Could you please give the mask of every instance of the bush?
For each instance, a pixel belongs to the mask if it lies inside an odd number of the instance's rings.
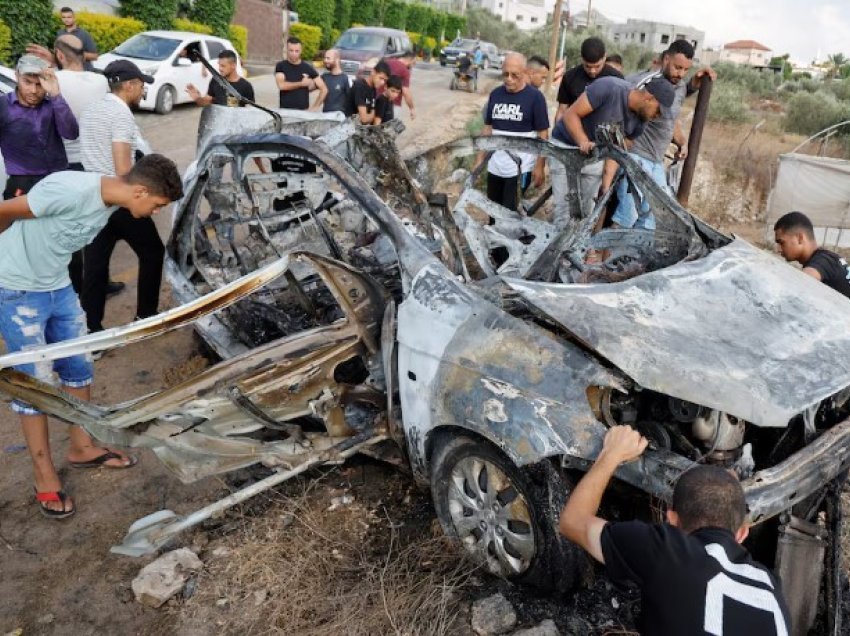
[[[9,66],[12,64],[11,50],[12,36],[11,29],[0,19],[0,63]]]
[[[352,19],[353,0],[336,0],[336,6],[333,25],[340,33],[350,27]]]
[[[53,13],[53,5],[51,0],[0,0],[0,19],[11,28],[11,56],[23,54],[28,43],[35,43],[52,47],[56,32],[54,28]]]
[[[312,61],[319,51],[322,37],[322,31],[320,27],[301,22],[290,24],[290,36],[298,38],[302,43],[302,59]]]
[[[444,37],[444,33],[447,15],[445,12],[435,11],[429,24],[428,28],[425,32],[426,35],[439,39]]]
[[[120,11],[122,16],[134,18],[144,23],[148,29],[153,30],[162,29],[167,30],[171,29],[172,21],[177,13],[178,0],[121,0],[121,6]]]
[[[358,2],[352,4],[352,13],[351,11],[352,26],[362,26],[375,24],[377,13],[377,9],[375,0],[358,0]]]
[[[213,34],[213,29],[208,25],[182,18],[175,18],[172,23],[173,29],[179,31],[184,31],[209,35]]]
[[[743,123],[748,121],[750,117],[750,111],[746,101],[747,95],[745,89],[735,83],[718,82],[713,88],[709,108],[709,118],[714,121]]]
[[[383,26],[403,30],[405,29],[408,10],[408,4],[399,0],[389,0],[385,8],[383,19]]]
[[[454,39],[458,34],[463,35],[466,31],[467,21],[465,17],[460,15],[449,13],[446,18],[445,29],[445,36],[450,39]]]
[[[406,28],[412,32],[419,33],[425,31],[430,23],[433,11],[429,6],[417,3],[408,5]]]
[[[246,27],[239,25],[230,25],[228,33],[228,38],[231,42],[238,53],[243,60],[246,58],[247,54],[248,31]]]
[[[729,63],[719,63],[713,67],[717,73],[719,81],[738,85],[748,93],[760,96],[767,96],[774,93],[780,80],[779,76],[771,72],[763,72],[750,68]]]
[[[311,25],[318,27],[321,31],[321,36],[319,46],[324,47],[327,43],[325,38],[330,38],[330,34],[334,24],[335,0],[296,0],[294,6],[299,16],[299,21]]]
[[[208,25],[212,28],[213,34],[220,37],[227,37],[228,33],[229,25],[235,11],[235,0],[194,0],[190,13],[190,18],[197,22]],[[154,2],[159,0],[151,0]]]
[[[812,135],[834,124],[840,123],[850,117],[850,104],[837,100],[834,95],[826,91],[820,91],[814,94],[803,92],[795,94],[788,103],[784,120],[784,126],[787,131],[807,135]]]
[[[100,14],[84,12],[75,13],[78,25],[89,33],[97,46],[99,53],[110,51],[134,35],[146,30],[145,23],[132,18],[123,18]]]
[[[825,83],[825,88],[834,95],[838,99],[844,101],[850,101],[850,79],[846,79],[839,81],[835,80]]]

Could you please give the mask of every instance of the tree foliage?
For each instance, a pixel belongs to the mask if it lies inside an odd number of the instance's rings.
[[[10,28],[0,19],[0,63],[8,66],[12,64],[11,53],[12,34]]]
[[[328,46],[333,43],[326,42],[331,38],[331,31],[334,26],[335,0],[297,0],[293,5],[298,14],[300,22],[318,27],[321,30],[319,46]]]
[[[51,0],[0,0],[0,19],[11,28],[11,40],[10,49],[13,56],[24,54],[26,45],[31,42],[51,47],[55,36],[53,16],[53,6]]]
[[[100,53],[110,51],[129,38],[145,30],[147,26],[142,22],[132,18],[125,18],[79,11],[76,15],[77,24],[91,35]]]
[[[220,37],[227,37],[229,30],[229,26],[235,11],[235,0],[194,0],[190,13],[190,18],[195,21],[210,26],[214,34]]]
[[[434,10],[429,6],[417,3],[413,3],[408,6],[406,26],[407,30],[417,33],[421,33],[427,30],[429,24]]]
[[[334,21],[333,25],[336,30],[343,31],[349,27],[352,21],[352,12],[354,4],[354,0],[336,0],[336,6],[334,16]]]
[[[167,30],[171,29],[172,21],[177,14],[178,0],[121,0],[121,6],[120,11],[122,16],[134,18],[142,22],[151,30],[162,29]],[[28,3],[33,0],[27,0]]]
[[[383,26],[403,30],[406,28],[406,23],[409,5],[401,0],[390,0],[386,5],[384,11]]]

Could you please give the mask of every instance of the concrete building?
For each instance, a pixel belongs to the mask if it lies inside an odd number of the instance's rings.
[[[512,22],[521,30],[533,30],[545,26],[551,11],[544,0],[469,0],[468,6],[486,9],[506,22]]]
[[[665,49],[674,41],[680,39],[688,40],[694,47],[696,51],[696,57],[700,58],[705,38],[705,33],[693,27],[629,18],[625,24],[612,24],[606,27],[606,33],[611,40],[622,45],[635,44],[652,51],[659,52]]]
[[[764,67],[768,65],[770,60],[773,55],[771,49],[753,40],[740,40],[725,44],[719,55],[719,61],[730,62],[736,64],[757,67]]]
[[[589,15],[586,10],[579,11],[571,16],[571,28],[578,31],[593,27],[605,31],[608,27],[612,26],[614,22],[593,8]],[[562,6],[562,12],[567,11],[567,5]]]

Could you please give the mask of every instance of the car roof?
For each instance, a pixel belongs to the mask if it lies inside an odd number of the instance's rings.
[[[175,39],[189,39],[202,37],[208,39],[219,41],[225,43],[229,43],[229,40],[211,35],[193,32],[183,31],[157,30],[143,31],[139,34],[146,35],[150,35]]]
[[[370,27],[367,26],[363,27],[354,27],[346,30],[346,31],[365,32],[370,32],[382,35],[403,35],[404,37],[408,37],[406,32],[401,30],[383,27]]]

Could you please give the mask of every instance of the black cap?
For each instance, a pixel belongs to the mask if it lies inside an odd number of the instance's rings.
[[[670,108],[674,102],[675,92],[673,85],[665,78],[658,75],[644,85],[644,89],[654,96],[661,105],[666,108]]]
[[[128,60],[117,60],[108,64],[104,70],[104,74],[110,83],[120,83],[135,79],[139,79],[149,84],[154,82],[154,78],[141,72],[137,65]]]

